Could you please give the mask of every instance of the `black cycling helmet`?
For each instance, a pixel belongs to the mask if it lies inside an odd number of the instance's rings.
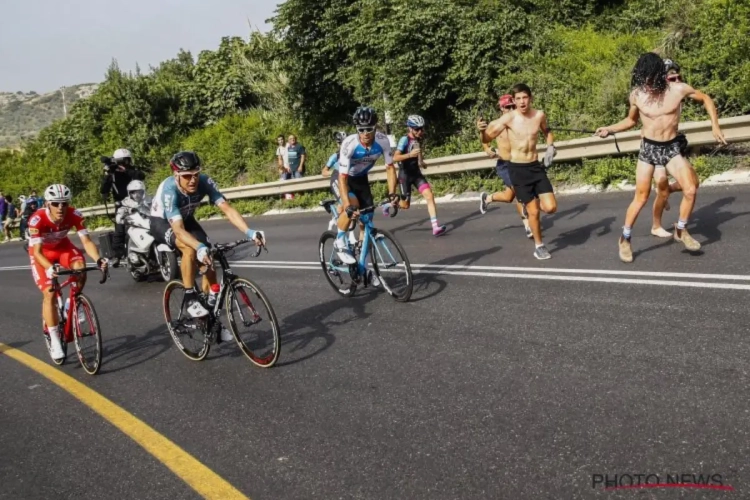
[[[378,122],[378,115],[376,111],[372,108],[367,106],[363,106],[358,108],[355,112],[353,116],[353,122],[356,127],[362,127],[375,126]]]
[[[333,134],[334,138],[335,141],[340,144],[341,143],[345,140],[347,136],[346,132],[340,131],[338,131]]]
[[[197,170],[201,168],[201,161],[198,155],[192,151],[182,151],[175,154],[170,161],[170,166],[174,172]]]

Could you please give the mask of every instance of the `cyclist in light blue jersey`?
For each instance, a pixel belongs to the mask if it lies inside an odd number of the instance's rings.
[[[345,235],[352,215],[361,207],[372,207],[374,203],[367,175],[381,156],[385,159],[389,197],[392,203],[396,203],[399,197],[396,191],[397,178],[389,141],[386,135],[375,130],[378,120],[377,112],[369,107],[360,107],[354,112],[353,121],[358,133],[348,136],[342,143],[339,157],[338,180],[338,194],[343,209],[338,220],[338,235],[335,245],[345,264],[352,264],[356,262],[346,242]],[[364,227],[360,220],[360,228]]]
[[[197,262],[208,266],[202,281],[202,288],[207,297],[211,293],[210,289],[211,285],[217,284],[216,273],[212,267],[209,252],[210,243],[206,234],[194,216],[195,211],[199,206],[202,199],[208,196],[210,202],[218,207],[232,224],[249,239],[254,239],[257,244],[265,243],[264,232],[249,229],[242,216],[224,197],[213,180],[207,175],[201,173],[201,161],[197,154],[191,151],[183,151],[174,155],[170,161],[170,166],[175,175],[164,180],[158,188],[152,202],[150,217],[150,232],[156,241],[179,249],[182,253],[181,268],[183,284],[186,290],[185,299],[188,313],[195,317],[203,317],[209,313],[193,290],[195,278]],[[229,331],[223,328],[220,340],[229,340],[233,338]]]

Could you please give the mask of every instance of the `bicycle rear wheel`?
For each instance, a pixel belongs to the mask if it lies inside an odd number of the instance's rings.
[[[205,320],[190,317],[184,307],[184,297],[185,289],[181,281],[175,280],[170,282],[166,285],[163,300],[163,306],[166,324],[173,341],[183,354],[191,360],[200,361],[206,357],[210,349],[208,334]],[[172,311],[173,307],[176,312]]]
[[[97,314],[89,298],[82,294],[77,297],[77,317],[73,318],[74,338],[75,345],[79,360],[83,368],[88,374],[93,375],[97,374],[100,370],[102,359],[102,347],[101,332]]]
[[[410,299],[413,289],[413,276],[408,257],[402,246],[388,230],[377,229],[374,233],[371,242],[369,254],[374,271],[386,291],[397,301],[406,302]]]
[[[351,276],[350,269],[358,264],[350,266],[340,261],[335,250],[334,245],[337,235],[334,231],[326,231],[321,236],[319,242],[319,257],[322,269],[327,280],[333,289],[342,296],[348,297],[352,297],[356,290],[357,286]]]
[[[274,311],[269,300],[258,286],[246,278],[236,278],[231,281],[226,297],[225,308],[230,328],[239,347],[250,361],[262,368],[272,367],[278,359],[281,348],[279,332],[280,328]]]

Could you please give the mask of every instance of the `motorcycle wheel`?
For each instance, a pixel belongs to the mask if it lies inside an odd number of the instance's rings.
[[[174,252],[161,252],[161,259],[162,263],[160,267],[160,273],[164,282],[169,282],[178,279],[180,271],[177,261],[177,257]]]

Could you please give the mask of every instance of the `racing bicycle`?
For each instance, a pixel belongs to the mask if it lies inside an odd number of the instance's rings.
[[[396,301],[406,302],[410,299],[413,288],[413,275],[408,257],[402,246],[389,231],[375,228],[373,221],[373,211],[389,203],[387,199],[375,205],[358,209],[351,218],[348,231],[352,231],[359,219],[364,225],[363,238],[353,245],[348,244],[357,263],[349,264],[344,263],[340,252],[333,246],[338,234],[333,231],[325,231],[321,236],[319,242],[319,258],[325,277],[334,290],[343,296],[352,297],[359,286],[381,285]],[[391,217],[397,215],[398,207],[397,203],[389,208]],[[332,209],[331,200],[326,200],[320,204]],[[368,267],[368,256],[372,267]],[[330,249],[325,247],[330,244]]]
[[[49,291],[55,294],[55,301],[58,308],[58,316],[61,322],[58,331],[64,355],[61,359],[52,359],[57,366],[65,363],[67,356],[67,343],[74,342],[79,360],[84,370],[91,375],[97,374],[100,370],[102,359],[102,347],[101,332],[98,318],[92,302],[87,296],[80,291],[77,279],[87,272],[98,270],[102,272],[102,279],[98,282],[102,284],[109,278],[109,269],[103,270],[96,267],[88,267],[76,270],[60,270],[59,264],[55,264],[55,275],[52,279],[52,285]],[[46,324],[44,326],[44,333],[48,351],[51,351],[51,342]],[[70,286],[68,300],[63,303],[62,290]],[[56,277],[70,275],[61,285]]]
[[[185,289],[181,280],[173,280],[166,285],[163,297],[163,305],[166,323],[170,334],[174,342],[183,354],[191,360],[201,361],[208,355],[211,345],[219,343],[223,326],[220,320],[221,310],[225,309],[230,331],[238,345],[247,358],[258,367],[269,368],[275,364],[280,354],[279,324],[271,303],[261,289],[249,279],[240,277],[234,274],[227,260],[236,248],[254,241],[246,238],[230,243],[213,245],[209,252],[214,262],[218,262],[222,269],[220,281],[220,289],[214,305],[207,307],[209,314],[201,318],[192,318],[185,308]],[[202,303],[207,306],[207,296],[200,291],[196,284],[194,287]],[[264,245],[260,245],[250,256],[257,257]],[[173,301],[176,305],[174,314],[170,305]],[[181,294],[181,298],[173,299]]]

